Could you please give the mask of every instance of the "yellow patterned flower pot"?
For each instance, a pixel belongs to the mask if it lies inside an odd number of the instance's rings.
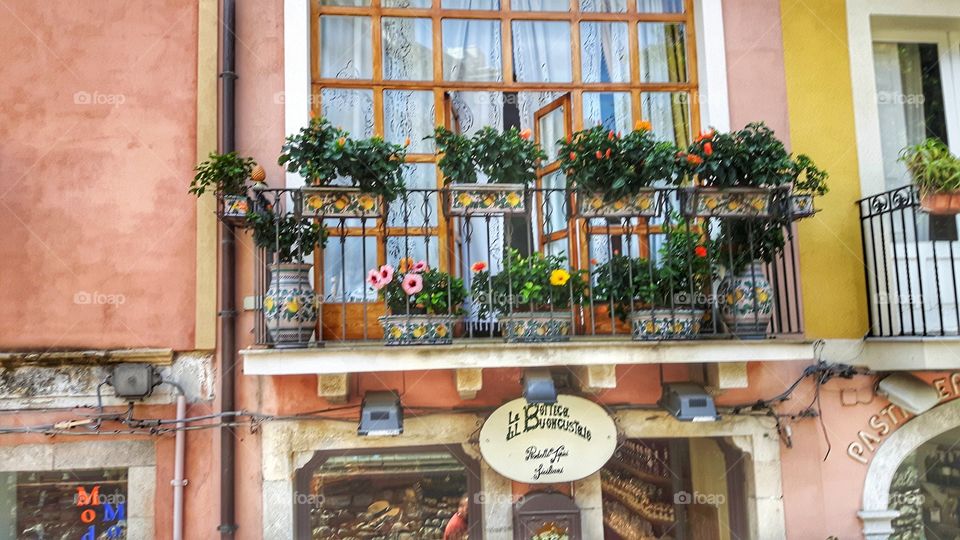
[[[418,314],[404,315],[380,316],[379,321],[383,329],[385,345],[447,345],[452,344],[454,329],[459,317],[452,315],[438,315]]]
[[[374,218],[382,216],[383,207],[382,198],[377,195],[362,192],[359,188],[351,187],[329,186],[318,187],[311,186],[301,188],[303,196],[303,215],[322,217],[339,218]]]
[[[618,199],[614,201],[605,201],[603,192],[582,192],[577,194],[577,201],[578,213],[583,217],[649,217],[656,216],[658,212],[658,197],[657,190],[652,188],[642,188],[636,193]]]
[[[238,223],[244,220],[250,208],[250,199],[245,195],[221,195],[218,197],[219,207],[219,216],[225,221]]]
[[[521,184],[450,184],[444,191],[444,198],[448,215],[460,216],[465,215],[485,215],[522,214],[526,212],[526,197],[525,186]]]
[[[499,322],[505,341],[509,343],[554,342],[568,341],[570,337],[573,321],[571,313],[558,311],[559,312],[541,312],[515,313],[501,317]]]
[[[775,191],[771,188],[731,188],[697,187],[680,190],[681,208],[684,215],[694,217],[711,217],[764,218],[770,216],[773,206],[772,202]]]

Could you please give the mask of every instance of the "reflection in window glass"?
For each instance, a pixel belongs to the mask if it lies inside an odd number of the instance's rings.
[[[381,6],[389,8],[429,8],[433,5],[431,0],[381,0]]]
[[[895,533],[889,538],[900,539],[943,539],[960,537],[960,510],[957,505],[957,493],[960,488],[960,430],[956,428],[923,443],[904,459],[896,472],[890,485],[890,509],[899,511],[900,515],[892,523]]]
[[[628,24],[618,22],[582,22],[580,28],[582,73],[583,81],[588,83],[603,82],[612,82],[616,83],[629,82],[630,76]]]
[[[431,19],[383,17],[382,22],[383,64],[383,75],[384,79],[401,80],[431,80],[433,76],[432,31],[432,24]]]
[[[498,0],[441,0],[441,8],[446,9],[483,10],[500,10],[500,4]]]
[[[604,93],[586,92],[583,95],[583,127],[588,128],[600,124],[610,130],[626,133],[632,130],[633,126],[631,101],[630,94],[626,92],[608,92]]]
[[[687,82],[687,69],[686,64],[684,26],[678,23],[638,23],[638,35],[640,51],[640,70],[641,82]]]
[[[555,160],[559,155],[559,150],[558,141],[562,140],[565,136],[564,123],[566,112],[565,107],[560,107],[539,118],[539,125],[540,145],[550,161]]]
[[[517,82],[572,82],[571,55],[571,32],[569,23],[561,21],[513,21],[512,26],[513,52],[514,69]]]
[[[331,16],[323,15],[320,22],[320,61],[321,77],[326,78],[357,79],[372,79],[372,70],[371,24],[369,17],[341,16]]]
[[[434,149],[433,139],[427,137],[432,136],[434,127],[435,109],[433,91],[384,90],[384,118],[385,138],[389,143],[404,144],[405,140],[409,138],[410,144],[407,149],[408,153],[432,153]]]
[[[334,456],[312,471],[303,471],[309,474],[306,484],[310,489],[308,508],[300,507],[301,515],[309,520],[312,538],[319,540],[334,538],[369,538],[370,520],[374,518],[379,526],[374,530],[390,531],[382,538],[438,539],[443,537],[445,527],[457,510],[462,498],[468,494],[467,469],[457,458],[445,452],[411,454],[392,453]],[[469,520],[471,527],[480,520]]]
[[[332,232],[323,253],[324,261],[324,284],[325,302],[371,302],[376,300],[376,292],[369,288],[364,280],[367,270],[376,266],[377,258],[377,239],[373,237],[344,236],[337,233],[341,223],[341,219],[325,219],[325,225]],[[376,225],[376,220],[366,218],[365,223],[367,231],[372,231]],[[343,224],[360,228],[359,220],[346,220],[358,222]]]
[[[688,94],[681,92],[648,92],[641,95],[642,116],[652,124],[654,134],[658,139],[673,142],[682,146],[690,143],[690,115]]]
[[[404,166],[404,179],[408,192],[390,204],[388,214],[388,227],[401,227],[420,228],[426,226],[433,227],[437,225],[437,217],[438,211],[435,191],[429,193],[423,190],[437,190],[436,166],[431,163],[409,163]],[[411,233],[422,232],[410,230]]]
[[[680,13],[684,12],[684,0],[637,0],[638,11],[642,13]]]
[[[622,13],[626,11],[626,4],[627,0],[580,0],[580,9],[584,12],[609,12]]]
[[[373,136],[373,90],[361,89],[324,88],[321,93],[321,114],[330,121],[333,125],[346,130],[355,138],[367,138]]]
[[[500,22],[493,20],[444,19],[442,26],[444,80],[451,81],[502,81],[502,73]]]
[[[569,11],[570,5],[569,0],[511,0],[511,6],[514,11]]]
[[[335,6],[358,7],[365,7],[370,5],[370,0],[320,0],[320,5],[325,6]]]

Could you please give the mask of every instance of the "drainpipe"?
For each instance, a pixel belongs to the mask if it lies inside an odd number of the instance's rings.
[[[236,321],[235,298],[235,250],[233,225],[221,222],[220,301],[220,356],[221,374],[220,389],[221,413],[228,413],[221,417],[222,423],[227,424],[234,422],[234,416],[230,413],[235,410]],[[221,36],[222,46],[220,98],[221,118],[221,135],[220,152],[227,153],[235,150],[235,56],[236,0],[223,0]],[[218,528],[222,540],[232,540],[237,527],[235,523],[235,440],[232,430],[222,427],[220,431],[220,524]]]
[[[184,491],[187,481],[184,477],[185,455],[185,437],[186,397],[184,391],[180,385],[170,381],[164,381],[177,390],[176,407],[175,458],[174,469],[174,477],[171,483],[173,487],[173,527],[172,536],[173,540],[183,540],[183,509]]]

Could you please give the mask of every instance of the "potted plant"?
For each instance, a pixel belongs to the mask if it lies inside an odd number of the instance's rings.
[[[414,263],[412,259],[404,258],[395,270],[391,265],[383,265],[368,272],[367,283],[377,290],[391,313],[378,319],[384,331],[385,345],[439,345],[452,343],[454,327],[463,314],[462,305],[466,296],[465,286],[461,279],[436,269],[429,268],[424,260]]]
[[[271,339],[276,347],[304,347],[311,340],[318,318],[318,298],[309,280],[311,265],[303,260],[318,247],[322,249],[326,244],[327,230],[323,225],[309,218],[301,218],[291,215],[281,216],[275,214],[268,206],[267,210],[250,212],[247,217],[256,245],[273,253],[274,262],[268,265],[271,277],[269,287],[263,297],[261,305]]]
[[[816,212],[814,201],[816,197],[825,195],[828,191],[826,183],[828,173],[818,168],[809,156],[802,153],[792,160],[792,175],[794,179],[788,201],[788,213],[795,220],[813,216]]]
[[[503,336],[507,342],[522,342],[567,341],[572,332],[573,318],[571,306],[581,304],[585,296],[585,271],[568,269],[565,256],[534,253],[524,258],[516,249],[506,248],[503,270],[495,275],[491,274],[485,263],[475,263],[473,267],[474,274],[471,286],[472,297],[477,304],[479,317],[488,317],[497,314]]]
[[[636,130],[624,136],[599,126],[578,132],[568,139],[559,141],[561,166],[566,172],[568,186],[577,188],[577,207],[580,215],[586,217],[655,216],[658,210],[657,191],[651,186],[660,181],[674,182],[676,168],[676,147],[670,143],[655,140],[649,122],[639,122]]]
[[[705,311],[704,306],[714,275],[714,253],[704,231],[697,230],[685,222],[677,222],[662,225],[665,238],[658,251],[658,264],[650,267],[649,274],[645,284],[638,291],[639,304],[629,314],[634,340],[665,340],[694,339],[699,335]]]
[[[632,311],[650,306],[656,283],[656,268],[648,259],[625,256],[615,253],[606,261],[595,266],[591,272],[592,287],[590,294],[593,301],[593,331],[600,334],[615,333],[628,334],[632,332],[629,322],[629,316]]]
[[[923,211],[936,215],[955,215],[960,213],[960,158],[952,154],[943,142],[935,138],[929,138],[923,143],[905,148],[901,153],[900,160],[905,163],[920,194],[920,206]]]
[[[717,291],[718,306],[723,323],[729,332],[742,338],[761,338],[766,336],[774,308],[774,292],[764,270],[766,264],[772,263],[783,250],[786,242],[784,229],[790,226],[791,219],[788,214],[767,220],[743,220],[733,219],[721,221],[719,237],[716,242],[717,257],[725,268],[725,275],[719,283]]]
[[[710,217],[770,217],[776,191],[786,191],[793,178],[793,163],[783,144],[768,127],[761,123],[751,123],[741,130],[729,133],[717,133],[715,130],[699,135],[686,151],[677,153],[678,162],[691,178],[695,177],[698,184],[681,191],[681,210],[687,216]]]
[[[446,209],[450,215],[485,214],[516,214],[526,212],[526,186],[534,181],[538,163],[546,156],[531,138],[530,129],[518,131],[515,127],[501,133],[490,127],[483,127],[471,138],[450,131],[442,127],[437,127],[434,136],[438,150],[441,154],[438,164],[444,176]],[[487,177],[487,184],[477,184],[478,169]]]
[[[287,138],[278,161],[287,171],[297,173],[307,179],[308,185],[304,187],[304,211],[316,216],[327,217],[377,217],[383,215],[383,204],[397,198],[404,191],[403,166],[406,153],[404,146],[389,143],[378,137],[357,140],[350,138],[347,132],[332,125],[325,118],[315,118],[298,133]]]
[[[247,195],[246,181],[251,178],[254,169],[259,167],[251,157],[244,157],[235,152],[223,154],[213,152],[195,168],[196,173],[190,187],[189,192],[199,197],[209,189],[213,189],[218,201],[218,213],[224,220],[243,220],[250,208],[250,201]]]

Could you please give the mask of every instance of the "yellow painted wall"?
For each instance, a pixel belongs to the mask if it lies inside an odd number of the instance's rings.
[[[197,162],[202,161],[211,152],[217,150],[218,118],[218,0],[199,0],[198,18],[197,137]],[[215,215],[216,206],[213,194],[206,194],[197,201],[197,240],[195,346],[201,350],[212,350],[216,347],[217,257],[217,221]]]
[[[807,154],[830,173],[830,193],[818,201],[821,212],[799,224],[799,249],[806,333],[809,338],[855,338],[864,336],[868,326],[859,221],[855,202],[861,195],[857,155],[844,0],[780,0],[791,141],[793,151]]]

